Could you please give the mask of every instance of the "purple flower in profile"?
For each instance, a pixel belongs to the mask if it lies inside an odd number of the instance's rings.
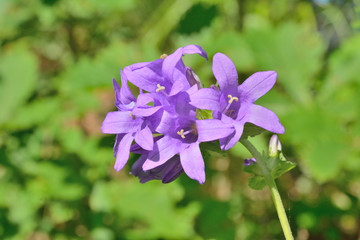
[[[151,180],[162,180],[162,183],[169,183],[173,181],[179,177],[184,171],[180,162],[180,158],[179,155],[176,155],[171,158],[163,164],[159,166],[149,170],[145,171],[143,169],[143,165],[147,158],[147,155],[142,155],[132,166],[130,174],[134,175],[140,179],[140,183],[145,183]]]
[[[115,104],[118,109],[118,111],[108,113],[105,118],[102,124],[101,131],[108,134],[117,134],[114,146],[114,154],[116,158],[115,166],[114,167],[116,171],[120,171],[128,161],[131,145],[134,139],[143,149],[149,150],[153,150],[153,137],[151,129],[150,130],[149,120],[143,117],[138,117],[133,115],[132,111],[136,105],[136,98],[134,97],[127,84],[127,77],[122,70],[121,72],[120,70],[122,87],[119,86],[115,79],[113,79],[113,83],[115,92]]]
[[[243,132],[244,126],[246,122],[251,123],[269,131],[280,134],[284,133],[284,129],[275,113],[261,106],[254,104],[255,101],[269,91],[275,83],[277,74],[273,71],[258,72],[252,75],[239,86],[238,83],[238,77],[236,69],[232,61],[225,55],[221,53],[216,53],[213,59],[213,72],[220,88],[219,90],[213,88],[201,89],[190,96],[191,100],[190,104],[198,108],[212,110],[214,118],[222,120],[222,124],[231,124],[234,130],[228,135],[220,140],[220,145],[223,150],[227,150],[233,147],[239,140]]]

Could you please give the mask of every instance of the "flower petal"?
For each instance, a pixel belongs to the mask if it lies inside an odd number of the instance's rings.
[[[248,101],[252,103],[269,91],[272,88],[276,81],[277,73],[274,71],[265,71],[261,72],[258,72],[253,74],[242,83],[238,88],[239,93],[242,100]]]
[[[231,149],[240,139],[243,132],[244,127],[244,123],[243,122],[235,121],[233,122],[235,129],[235,131],[229,136],[219,140],[220,145],[221,149],[225,151]]]
[[[136,101],[136,105],[139,106],[144,106],[154,101],[153,95],[150,93],[142,93],[144,94],[139,94]]]
[[[175,52],[165,58],[164,62],[162,67],[163,75],[167,80],[173,82],[173,74],[175,70],[175,67],[181,59],[184,54],[198,54],[203,57],[207,59],[207,55],[206,53],[200,46],[196,45],[189,45],[182,48],[177,49]],[[184,74],[185,80],[186,82],[185,68],[184,69]]]
[[[206,120],[197,120],[196,123],[198,134],[198,142],[203,142],[212,141],[226,137],[232,134],[235,130],[232,124],[228,124],[224,123],[220,120],[216,119],[208,119]]]
[[[180,157],[177,155],[173,157],[169,160],[163,164],[153,169],[146,171],[143,170],[143,165],[147,157],[147,155],[142,155],[132,166],[130,174],[131,174],[139,178],[140,182],[141,183],[145,183],[151,180],[161,179],[163,183],[168,183],[173,181],[178,177],[184,172],[180,162]]]
[[[188,45],[184,47],[183,48],[183,54],[198,54],[203,57],[207,60],[208,60],[207,53],[198,45]]]
[[[169,96],[171,96],[175,95],[184,89],[187,86],[184,86],[184,81],[180,79],[178,80],[176,80],[172,86],[170,91]]]
[[[163,59],[158,59],[151,62],[140,63],[134,64],[128,67],[132,70],[132,71],[138,74],[147,79],[154,80],[158,83],[162,82],[164,80],[162,76],[162,69]]]
[[[115,105],[118,109],[120,111],[128,111],[133,109],[134,108],[136,99],[135,98],[132,94],[130,90],[127,85],[127,83],[126,79],[124,85],[122,82],[122,87],[120,89],[120,86],[115,79],[114,77],[113,79],[113,83],[115,94]],[[122,81],[124,77],[122,75]]]
[[[121,80],[121,86],[120,91],[119,98],[123,105],[124,104],[128,104],[136,100],[134,96],[128,86],[127,80],[128,80],[126,75],[125,74],[122,70],[120,70]],[[114,87],[115,89],[115,85],[114,81],[117,83],[114,78],[113,80]],[[115,91],[116,93],[116,90]]]
[[[142,166],[145,161],[147,157],[147,155],[145,154],[143,155],[141,155],[134,163],[131,168],[131,170],[130,174],[135,175],[133,176],[139,177],[139,178],[141,182],[141,178],[144,174],[144,170],[143,172]]]
[[[170,55],[166,57],[163,63],[162,69],[163,75],[168,81],[173,82],[173,73],[177,64],[181,59],[183,55],[183,48],[180,48]]]
[[[163,111],[163,113],[161,117],[161,119],[157,125],[156,130],[156,132],[163,134],[167,134],[170,132],[174,131],[174,127],[176,124],[176,116],[166,111]]]
[[[200,79],[194,71],[189,67],[185,67],[186,75],[186,77],[190,85],[190,86],[197,85],[199,89],[200,88],[203,88],[203,85]]]
[[[198,181],[200,184],[204,184],[205,180],[205,170],[204,161],[200,151],[199,145],[198,141],[194,143],[190,144],[190,146],[180,152],[180,158],[181,164],[186,174],[191,178]]]
[[[153,150],[153,136],[151,131],[148,126],[145,126],[144,128],[136,132],[135,137],[135,142],[140,145],[143,149],[150,151]]]
[[[114,157],[116,157],[116,152],[117,154],[119,144],[121,140],[125,135],[126,134],[117,134],[115,140],[114,146],[113,149]]]
[[[180,159],[178,155],[176,155],[169,161],[169,165],[168,165],[164,174],[162,178],[162,183],[169,183],[173,181],[179,177],[184,171],[180,162]]]
[[[285,130],[283,126],[280,122],[278,117],[277,117],[275,113],[264,107],[257,105],[254,104],[250,106],[249,111],[244,120],[248,122],[252,123],[264,129],[274,133],[281,134],[285,133]]]
[[[199,89],[199,90],[190,95],[190,104],[198,108],[203,109],[218,111],[220,110],[220,101],[219,103],[220,96],[220,92],[217,91],[213,89],[207,88],[202,88],[204,89]]]
[[[128,78],[128,80],[136,86],[149,92],[155,92],[157,88],[157,81],[155,81],[149,78],[149,79],[144,77],[138,73],[133,71],[128,67],[124,67],[124,72]]]
[[[181,143],[182,142],[169,136],[165,136],[159,140],[155,142],[153,150],[149,153],[148,157],[143,166],[143,171],[149,170],[161,165],[171,158],[172,157],[179,152]]]
[[[161,106],[158,106],[154,107],[144,107],[134,108],[133,113],[136,116],[141,116],[145,117],[150,116],[154,114],[160,109],[163,107]]]
[[[225,55],[221,53],[216,53],[213,58],[213,72],[216,79],[222,91],[226,91],[231,90],[235,88],[236,89],[238,85],[238,75],[235,66],[231,60]]]
[[[134,132],[138,130],[141,125],[143,121],[141,118],[137,118],[133,119],[129,114],[132,113],[128,111],[124,112],[120,111],[116,111],[114,112],[109,112],[106,116],[102,124],[101,130],[103,133],[110,134],[114,134],[123,133]]]
[[[134,138],[132,135],[132,133],[128,133],[122,138],[119,144],[117,153],[116,154],[116,161],[114,166],[114,170],[119,171],[124,167],[128,160],[130,152],[130,147],[132,142]]]

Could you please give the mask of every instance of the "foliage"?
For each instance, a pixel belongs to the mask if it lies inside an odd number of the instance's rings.
[[[200,44],[210,56],[207,63],[197,56],[184,56],[185,62],[192,65],[206,87],[216,83],[211,70],[212,56],[217,52],[223,52],[234,61],[242,82],[255,71],[274,70],[278,73],[277,85],[257,102],[276,112],[286,129],[286,134],[280,137],[286,158],[297,164],[297,168],[278,178],[279,188],[289,209],[290,221],[297,239],[357,239],[360,195],[360,120],[360,85],[359,76],[360,57],[359,10],[358,1],[245,1],[179,0],[167,1],[153,0],[147,1],[125,0],[98,1],[92,0],[2,0],[0,7],[0,239],[258,239],[282,239],[282,233],[267,190],[255,191],[248,187],[249,174],[242,171],[242,159],[249,157],[245,149],[238,145],[227,154],[217,153],[205,154],[207,177],[205,186],[184,177],[166,186],[158,182],[140,184],[128,173],[129,167],[120,173],[114,172],[112,148],[115,136],[105,136],[99,131],[106,112],[114,109],[113,102],[112,77],[119,79],[119,68],[136,62],[151,61],[186,44]],[[260,149],[266,148],[269,135],[264,133],[253,140]]]

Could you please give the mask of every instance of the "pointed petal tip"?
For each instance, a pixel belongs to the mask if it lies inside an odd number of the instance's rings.
[[[183,53],[188,54],[196,54],[196,53],[203,57],[208,61],[208,57],[206,52],[205,51],[201,46],[197,45],[188,45],[184,47],[183,48]]]
[[[204,184],[205,182],[205,175],[204,178],[200,180],[196,180],[200,183],[198,184]]]
[[[146,171],[150,170],[154,168],[152,165],[153,165],[151,160],[146,160],[142,166],[142,170],[145,171]]]
[[[280,134],[284,134],[285,133],[285,129],[283,125],[282,126],[280,122],[281,127],[279,127],[279,130],[275,133]]]

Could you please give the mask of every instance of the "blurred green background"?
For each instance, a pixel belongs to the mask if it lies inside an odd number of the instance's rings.
[[[200,44],[210,56],[208,62],[198,56],[185,56],[184,61],[196,71],[207,87],[215,81],[211,71],[212,57],[216,52],[224,52],[235,62],[241,82],[256,71],[273,70],[278,71],[278,81],[274,88],[257,102],[277,113],[286,130],[285,134],[280,136],[285,155],[298,166],[278,179],[279,187],[294,234],[297,240],[316,239],[360,239],[360,6],[360,1],[249,0],[227,1],[203,0],[146,1],[134,0],[0,0],[0,239],[41,240],[92,239],[96,240],[129,239],[284,239],[268,189],[254,191],[248,187],[249,174],[242,171],[244,158],[249,156],[243,147],[237,146],[225,154],[206,155],[206,183],[201,185],[184,175],[173,183],[165,185],[157,181],[141,184],[128,171],[136,156],[131,156],[130,163],[118,174],[113,168],[114,160],[112,151],[115,135],[103,135],[99,129],[107,111],[115,110],[112,77],[119,79],[119,69],[136,62],[152,61],[164,53],[170,53],[187,44]],[[270,134],[266,133],[252,139],[259,147],[266,148]]]

